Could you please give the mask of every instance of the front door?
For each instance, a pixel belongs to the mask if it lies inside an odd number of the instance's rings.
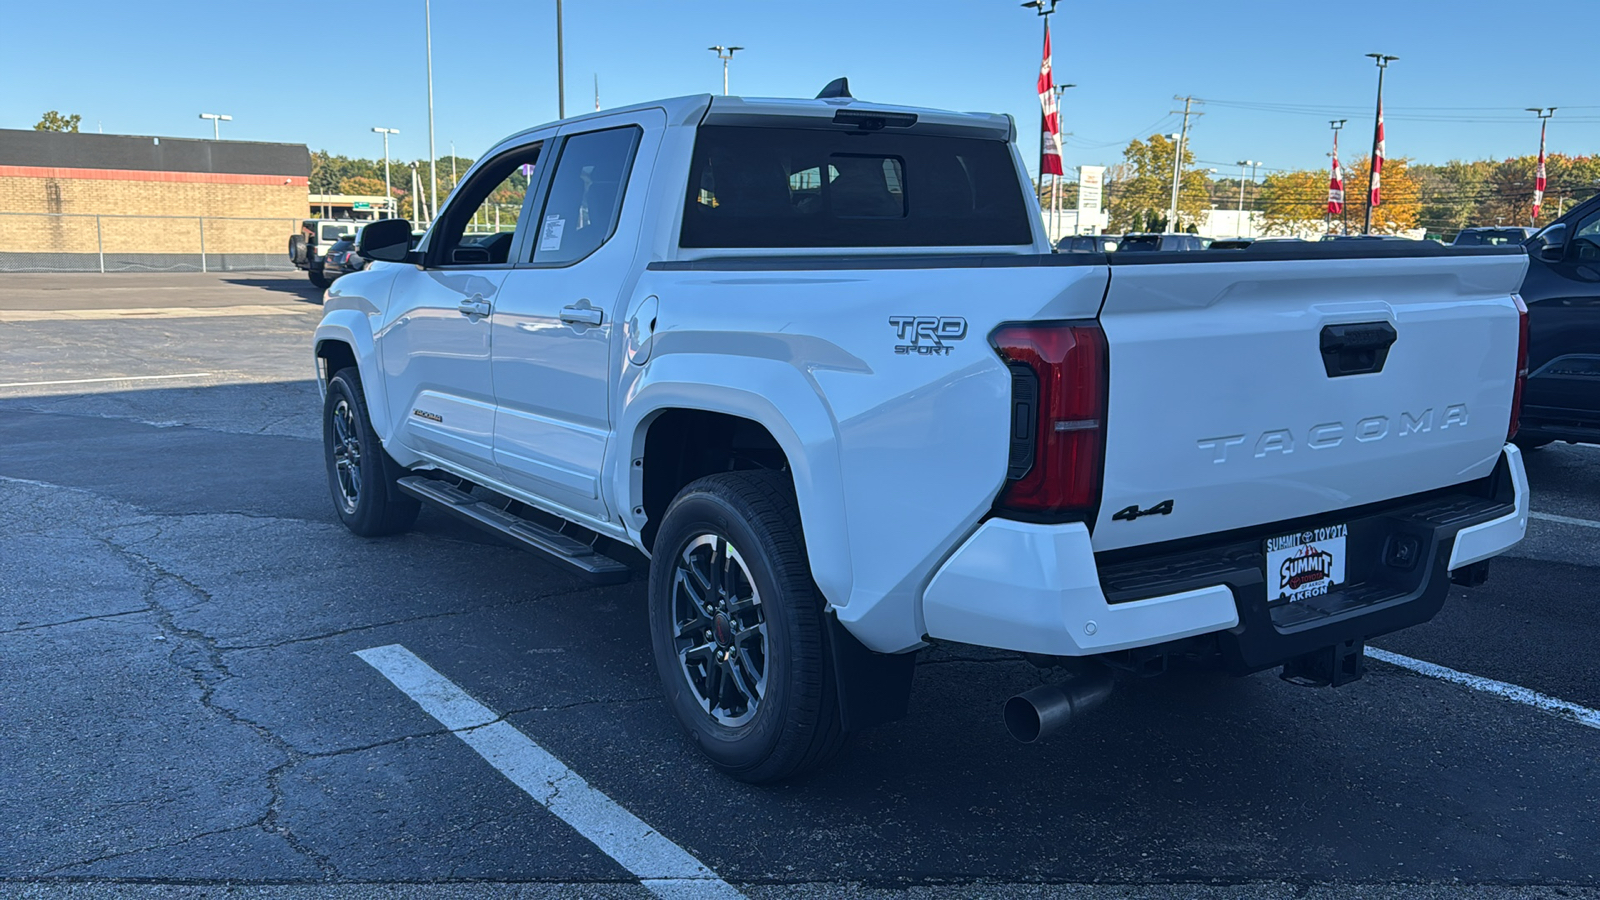
[[[397,267],[387,317],[376,337],[395,435],[404,447],[454,467],[493,478],[498,476],[492,453],[494,406],[491,365],[492,332],[490,318],[511,265],[510,261],[529,181],[522,167],[536,164],[541,144],[536,141],[519,146],[476,169],[456,191],[422,245],[423,265]]]
[[[661,129],[653,128],[646,149],[644,124],[666,125],[663,113],[649,110],[584,123],[576,130],[562,133],[545,198],[524,249],[526,262],[515,267],[503,284],[493,318],[493,376],[496,387],[494,458],[507,482],[583,516],[604,520],[608,512],[600,491],[600,476],[610,428],[610,363],[621,294],[634,267],[644,195],[643,186]]]

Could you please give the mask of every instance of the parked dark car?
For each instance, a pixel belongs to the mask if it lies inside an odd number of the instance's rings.
[[[1520,293],[1529,308],[1529,376],[1522,399],[1521,425],[1515,442],[1530,449],[1555,441],[1600,443],[1600,194],[1561,217],[1528,240],[1529,268]]]
[[[1083,252],[1092,253],[1113,252],[1117,249],[1118,243],[1116,238],[1102,235],[1075,235],[1061,238],[1055,245],[1056,252]]]
[[[1529,228],[1505,226],[1494,226],[1492,227],[1468,227],[1458,233],[1452,242],[1452,246],[1498,246],[1522,244],[1535,233],[1535,229]]]
[[[370,263],[356,252],[356,242],[359,236],[359,228],[356,233],[343,235],[329,247],[323,259],[321,268],[324,281],[330,283],[341,275],[367,268]]]
[[[1173,233],[1162,234],[1158,233],[1132,233],[1123,236],[1119,244],[1118,252],[1144,252],[1161,250],[1180,251],[1197,251],[1205,249],[1211,242],[1196,235]]]

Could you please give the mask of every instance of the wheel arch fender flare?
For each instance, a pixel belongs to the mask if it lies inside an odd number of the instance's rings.
[[[326,396],[327,380],[334,373],[324,372],[320,363],[326,354],[327,344],[342,344],[349,348],[354,359],[362,382],[362,387],[368,398],[368,415],[374,430],[386,443],[391,433],[391,425],[383,380],[376,354],[376,348],[366,315],[354,309],[330,310],[314,331],[313,348],[319,394]]]
[[[815,384],[786,362],[750,357],[702,356],[692,359],[675,355],[656,358],[634,384],[627,388],[617,430],[620,452],[612,472],[611,495],[624,501],[618,505],[626,527],[637,542],[646,521],[642,512],[644,471],[632,462],[643,459],[649,427],[664,412],[681,409],[717,413],[747,419],[764,427],[777,442],[789,464],[813,578],[831,606],[847,605],[853,581],[841,476],[836,422]]]

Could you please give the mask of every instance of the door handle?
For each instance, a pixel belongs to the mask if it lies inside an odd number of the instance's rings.
[[[563,307],[560,313],[560,319],[563,323],[571,325],[584,325],[592,327],[599,327],[603,321],[603,312],[600,308],[584,305],[586,306],[569,306]]]
[[[1388,321],[1325,326],[1321,331],[1319,342],[1327,376],[1331,378],[1349,375],[1382,372],[1390,348],[1397,340],[1397,330]]]
[[[479,296],[459,303],[458,310],[462,315],[470,317],[487,317],[491,311],[491,304]]]

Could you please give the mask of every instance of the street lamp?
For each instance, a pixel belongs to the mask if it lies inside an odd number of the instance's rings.
[[[1052,227],[1051,238],[1055,240],[1055,230],[1060,229],[1059,186],[1061,175],[1054,175],[1052,179],[1051,212],[1051,223]],[[1077,84],[1054,85],[1058,122],[1058,129],[1060,126],[1060,102],[1066,90],[1077,87]],[[1063,132],[1062,138],[1066,137]],[[1064,161],[1062,167],[1064,171]]]
[[[739,46],[727,46],[718,45],[707,48],[716,54],[723,63],[724,85],[724,97],[729,94],[729,62],[735,52],[746,48]]]
[[[1379,71],[1375,124],[1371,154],[1369,164],[1368,201],[1365,205],[1365,219],[1363,234],[1371,234],[1371,229],[1373,202],[1373,182],[1378,173],[1379,146],[1382,141],[1382,98],[1384,73],[1389,63],[1400,57],[1375,53],[1369,53],[1364,55],[1374,59]]]
[[[395,217],[394,200],[391,186],[389,152],[389,135],[399,133],[399,129],[380,127],[373,127],[371,130],[382,135],[384,151],[384,164],[386,199],[386,208],[390,218]]]
[[[1245,177],[1243,170],[1247,165],[1251,169],[1250,182],[1254,181],[1256,167],[1262,164],[1260,161],[1242,160],[1235,163],[1241,167],[1241,174],[1237,224],[1240,228],[1240,237],[1250,236],[1243,232],[1244,212]]]
[[[220,140],[219,125],[219,121],[232,121],[231,115],[225,115],[209,113],[201,113],[198,118],[212,120],[214,131],[214,140]]]
[[[1539,151],[1537,163],[1535,193],[1530,218],[1530,226],[1536,226],[1539,212],[1543,202],[1546,175],[1545,164],[1546,127],[1557,108],[1526,108],[1526,111],[1533,112],[1541,121],[1541,131]]]

